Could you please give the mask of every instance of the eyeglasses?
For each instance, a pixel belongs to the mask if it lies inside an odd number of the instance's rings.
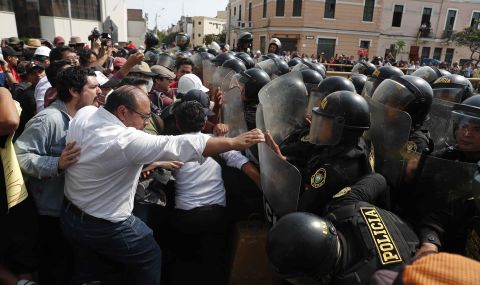
[[[144,121],[145,122],[146,122],[150,119],[152,115],[151,113],[149,114],[145,114],[137,111],[132,108],[128,107],[127,108],[127,109],[139,115]]]

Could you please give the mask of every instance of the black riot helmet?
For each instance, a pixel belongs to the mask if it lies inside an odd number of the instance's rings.
[[[175,58],[171,55],[168,53],[163,53],[159,54],[156,64],[156,65],[160,65],[165,67],[171,70],[174,70],[175,66]]]
[[[155,33],[148,32],[145,35],[145,39],[144,43],[146,47],[146,49],[157,46],[159,44],[159,40],[157,36],[157,35],[153,34]]]
[[[217,50],[216,50],[212,48],[209,48],[207,49],[208,53],[209,53],[215,56],[219,55],[218,54]]]
[[[307,88],[308,93],[310,94],[310,92],[314,87],[318,86],[323,79],[323,76],[322,78],[321,74],[314,70],[310,69],[304,69],[300,71],[302,75],[303,79],[303,81],[305,84]]]
[[[439,77],[436,71],[432,68],[428,66],[423,66],[419,68],[410,75],[415,76],[416,76],[421,78],[428,82],[430,84],[431,84]]]
[[[297,64],[302,63],[303,63],[303,60],[302,59],[298,57],[295,57],[291,59],[288,62],[288,66],[292,68],[296,66]]]
[[[323,79],[317,87],[312,89],[310,93],[308,105],[306,112],[307,117],[311,116],[313,108],[319,106],[320,101],[321,101],[330,94],[337,91],[346,91],[355,92],[355,87],[351,81],[346,78],[338,76],[327,77],[327,78]]]
[[[322,75],[323,78],[326,78],[326,71],[324,66],[325,65],[321,64],[314,63],[307,61],[302,62],[309,67],[309,68],[318,72]]]
[[[440,69],[437,67],[433,66],[431,67],[436,73],[438,78],[446,75],[450,75],[451,73],[448,71],[444,69]]]
[[[235,57],[240,59],[241,60],[242,60],[245,65],[247,69],[253,68],[255,66],[255,62],[248,53],[244,52],[237,52],[235,55]]]
[[[365,61],[360,61],[353,67],[351,73],[354,74],[362,74],[368,76],[372,75],[373,72],[377,69],[375,65],[372,63]]]
[[[238,51],[248,52],[247,51],[247,50],[252,48],[253,38],[251,33],[247,32],[244,32],[240,34],[237,43],[238,41]]]
[[[159,52],[156,50],[149,50],[145,52],[145,55],[144,60],[150,67],[157,64],[160,55]]]
[[[206,47],[200,46],[202,47],[198,47],[196,50],[197,53],[204,52],[208,52],[208,49]]]
[[[366,75],[359,73],[355,74],[352,74],[352,77],[351,75],[350,79],[355,87],[356,92],[357,94],[361,94],[361,93],[368,78]]]
[[[429,84],[423,79],[419,77],[408,75],[404,75],[402,76],[395,76],[385,80],[378,86],[373,95],[372,99],[388,107],[404,111],[409,114],[412,120],[412,129],[418,129],[428,117],[433,100],[433,91]]]
[[[234,85],[238,85],[243,92],[244,97],[246,101],[253,103],[259,103],[258,94],[261,88],[271,81],[270,77],[266,72],[261,69],[257,68],[252,68],[245,71],[241,72],[237,74],[232,78],[232,82]]]
[[[472,85],[470,81],[466,78],[460,75],[452,74],[443,76],[434,81],[432,85],[434,97],[440,99],[457,103],[459,103],[474,95],[474,90]]]
[[[229,68],[233,70],[237,73],[241,72],[242,71],[246,71],[247,69],[243,62],[239,59],[238,58],[235,58],[227,60],[222,64],[222,67]]]
[[[289,281],[293,284],[316,284],[325,276],[334,272],[341,255],[340,241],[336,229],[330,221],[310,213],[300,212],[296,212],[285,215],[269,230],[266,248],[269,261],[276,272],[283,278]],[[306,283],[302,283],[301,280],[310,281]]]
[[[382,66],[373,72],[371,76],[370,75],[365,85],[361,95],[365,96],[372,97],[373,94],[375,90],[384,79],[390,78],[394,76],[403,76],[404,74],[399,68],[391,66]]]
[[[233,54],[229,53],[220,53],[213,59],[212,60],[212,61],[215,65],[220,66],[226,61],[231,59],[235,59],[235,56]]]
[[[188,47],[190,42],[190,37],[185,33],[181,32],[176,35],[175,40],[176,45],[181,51],[187,50]]]
[[[323,99],[318,106],[314,107],[312,111],[312,123],[310,127],[310,142],[314,144],[321,145],[354,144],[358,143],[358,139],[362,136],[364,131],[369,129],[370,125],[370,113],[368,104],[364,98],[353,91],[337,91],[330,94]]]
[[[287,62],[280,58],[275,60],[274,60],[277,66],[278,70],[277,75],[282,75],[287,73],[290,72],[290,69],[287,63]]]

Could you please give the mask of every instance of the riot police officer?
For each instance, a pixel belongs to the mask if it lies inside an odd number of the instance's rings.
[[[393,213],[375,206],[385,193],[387,188],[385,179],[380,174],[373,174],[362,179],[353,185],[343,188],[328,206],[325,217],[321,217],[308,213],[292,213],[285,216],[278,221],[269,232],[267,240],[267,252],[270,262],[274,269],[279,275],[293,284],[299,285],[316,284],[336,284],[340,285],[365,284],[370,284],[370,278],[377,269],[395,269],[408,262],[413,256],[419,244],[416,234],[406,223]]]
[[[145,42],[144,40],[145,48],[145,61],[150,67],[157,64],[158,58],[159,60],[159,55],[160,53],[154,48],[159,44],[159,40],[158,38],[154,33],[148,32],[147,32],[145,36]]]
[[[243,71],[246,71],[247,69],[245,65],[241,60],[237,58],[232,58],[234,59],[230,59],[223,62],[222,67],[227,68],[228,68],[235,71],[237,73],[239,73]]]
[[[253,68],[255,66],[255,62],[251,56],[248,53],[244,52],[237,52],[235,55],[235,57],[240,59],[241,60],[242,60],[245,65],[247,69]]]
[[[297,167],[302,174],[302,187],[297,210],[320,214],[324,208],[334,195],[343,188],[354,183],[363,176],[372,172],[372,166],[370,162],[370,151],[362,137],[364,131],[370,127],[370,120],[369,107],[364,98],[352,91],[338,91],[330,94],[323,99],[318,106],[313,108],[312,121],[308,135],[301,136],[296,131],[282,143],[280,147],[275,143],[270,135],[266,135],[267,143],[282,157]]]
[[[272,38],[270,41],[268,48],[268,53],[279,54],[281,54],[280,53],[282,46],[281,41],[277,38]]]
[[[432,67],[427,66],[423,66],[419,68],[410,75],[415,76],[422,78],[430,84],[434,84],[432,83],[439,77],[437,73]]]
[[[365,84],[368,78],[366,75],[358,73],[359,74],[353,74],[353,72],[350,78],[350,79],[355,87],[357,94],[361,94]]]
[[[251,54],[252,46],[253,42],[253,38],[251,33],[247,32],[244,32],[240,34],[238,39],[237,42],[237,47],[236,51],[239,52],[245,52]]]
[[[383,80],[390,78],[394,76],[400,76],[404,75],[402,71],[399,68],[391,66],[382,66],[373,72],[369,77],[366,83],[362,92],[362,95],[365,96],[372,97],[373,94],[375,90]]]
[[[432,85],[434,97],[435,98],[452,102],[459,103],[474,95],[474,90],[472,85],[470,81],[466,78],[460,75],[455,74],[451,74],[440,77],[433,82]]]
[[[229,53],[220,53],[213,59],[210,61],[213,63],[217,66],[221,66],[224,62],[231,59],[235,59],[235,56],[233,54]]]
[[[190,38],[186,33],[182,32],[181,32],[177,34],[175,38],[175,42],[179,52],[187,52],[189,47],[190,39]]]

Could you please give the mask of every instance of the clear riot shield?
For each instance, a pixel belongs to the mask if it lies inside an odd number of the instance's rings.
[[[262,107],[264,121],[266,130],[270,132],[277,143],[281,143],[295,128],[303,123],[305,118],[305,109],[307,106],[307,91],[300,72],[290,72],[271,81],[260,90],[259,95],[259,100]]]
[[[324,92],[320,92],[314,88],[315,89],[312,89],[309,95],[308,103],[307,108],[305,113],[307,118],[311,118],[312,116],[312,111],[314,107],[319,107],[321,102],[325,96]]]
[[[258,144],[259,154],[262,190],[266,201],[266,207],[267,217],[271,223],[275,223],[276,220],[282,216],[297,210],[301,183],[301,174],[294,166],[279,157],[269,146],[264,143]]]
[[[194,65],[193,69],[193,73],[199,77],[202,81],[203,83],[203,58],[199,53],[195,53],[191,58],[191,62],[192,61]]]
[[[455,103],[435,98],[434,97],[432,104],[428,120],[424,122],[424,126],[430,133],[431,138],[434,143],[434,149],[435,151],[443,148],[447,146],[447,137],[451,134],[447,134],[447,130],[451,115],[452,108]]]
[[[248,131],[246,123],[245,118],[243,107],[243,101],[242,101],[240,88],[236,87],[226,91],[223,95],[222,113],[223,119],[223,123],[227,125],[229,130],[226,137],[234,137],[244,132]]]
[[[218,66],[215,70],[212,77],[212,81],[210,81],[210,90],[214,90],[218,88],[216,87],[221,87],[224,81],[228,74],[232,72],[232,69],[223,67],[222,66]],[[230,85],[230,81],[229,83],[225,86],[229,86]]]
[[[407,145],[409,138],[411,126],[411,118],[409,114],[400,110],[388,107],[368,97],[365,98],[369,104],[371,115],[371,128],[364,134],[365,138],[373,143],[375,158],[375,171],[385,176],[390,185],[394,187],[399,185],[403,178],[405,162],[402,154]]]
[[[272,59],[268,59],[263,61],[262,61],[255,64],[255,68],[259,68],[266,72],[273,80],[272,75],[277,74],[279,71],[278,67],[274,60]]]
[[[214,77],[215,72],[218,67],[213,63],[209,60],[204,60],[202,61],[203,67],[203,84],[206,86],[211,90],[215,90],[209,87],[211,86],[213,79],[213,75]],[[209,86],[206,85],[211,85]]]
[[[265,133],[266,131],[265,123],[264,121],[263,108],[262,104],[258,104],[257,106],[256,115],[256,128],[260,129],[261,131]]]
[[[231,70],[224,78],[220,85],[220,88],[222,92],[225,92],[229,90],[232,86],[232,80],[234,76],[234,75],[238,74],[233,70]]]

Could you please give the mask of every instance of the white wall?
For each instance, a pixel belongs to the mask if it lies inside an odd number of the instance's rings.
[[[0,39],[3,38],[14,37],[18,37],[18,34],[16,25],[15,14],[12,12],[1,11],[0,14]]]
[[[64,37],[67,44],[71,37],[70,30],[70,21],[68,18],[54,17],[44,16],[40,16],[40,20],[41,32],[42,36],[51,40],[56,36],[60,36]],[[73,36],[79,36],[86,43],[88,43],[88,37],[95,26],[96,27],[100,27],[101,23],[97,21],[87,20],[72,19],[71,23],[72,27]]]

